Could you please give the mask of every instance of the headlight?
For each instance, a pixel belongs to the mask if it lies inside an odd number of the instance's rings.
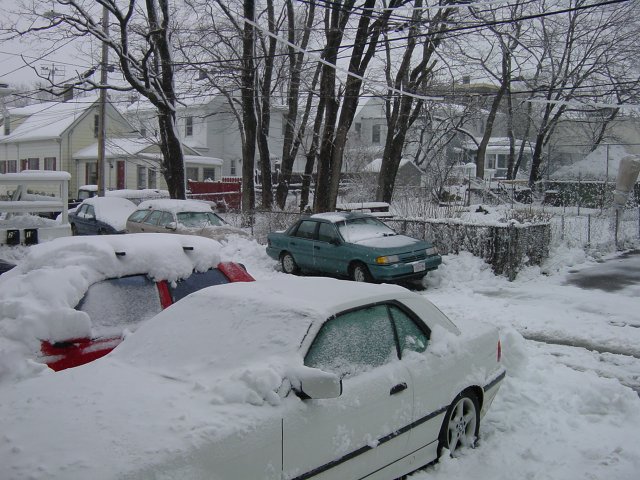
[[[426,249],[426,255],[429,256],[435,255],[438,254],[438,251],[436,247],[433,247]]]
[[[399,257],[396,255],[392,255],[390,256],[385,256],[377,257],[376,259],[376,263],[379,264],[385,264],[396,263],[400,261]]]

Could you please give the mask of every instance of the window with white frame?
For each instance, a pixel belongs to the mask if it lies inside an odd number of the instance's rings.
[[[192,116],[188,116],[185,120],[185,136],[189,137],[193,135],[193,118]]]
[[[86,165],[86,171],[85,180],[87,185],[93,185],[97,184],[98,179],[98,175],[97,162],[87,162]]]
[[[137,187],[138,189],[142,189],[147,188],[147,169],[145,166],[139,165],[137,167]]]
[[[216,169],[214,168],[204,168],[203,171],[203,178],[206,182],[206,180],[216,181]]]
[[[230,160],[230,175],[232,176],[236,176],[237,173],[236,168],[236,160]]]
[[[187,167],[186,170],[187,179],[195,181],[198,181],[199,177],[198,176],[198,168],[196,167]]]
[[[0,174],[4,174],[7,173],[7,162],[5,161],[0,161]]]
[[[56,157],[45,157],[44,160],[44,170],[56,171]]]
[[[17,173],[17,160],[8,160],[7,163],[7,169],[6,173]]]
[[[380,134],[381,130],[381,125],[377,124],[372,126],[372,143],[375,144],[380,144],[381,136]]]
[[[157,188],[157,173],[156,169],[151,168],[149,169],[148,170],[148,188],[153,189]]]

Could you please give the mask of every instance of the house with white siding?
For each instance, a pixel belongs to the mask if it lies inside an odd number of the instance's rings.
[[[98,160],[99,100],[96,95],[72,98],[66,101],[45,102],[24,107],[8,109],[0,125],[0,173],[12,173],[27,170],[56,171],[68,171],[71,175],[69,194],[74,197],[80,186],[97,184]],[[109,101],[106,106],[106,127],[104,177],[106,190],[119,189],[167,188],[160,167],[162,155],[158,143],[140,137],[139,133]],[[185,166],[188,178],[219,180],[222,175],[222,160],[203,156],[194,148],[184,144]]]
[[[12,173],[27,170],[56,171],[68,171],[71,175],[69,191],[72,196],[80,185],[97,182],[97,162],[79,162],[74,155],[77,151],[96,142],[99,128],[98,101],[97,95],[77,97],[64,101],[45,102],[17,108],[8,109],[3,118],[0,130],[0,173]],[[106,127],[107,137],[122,137],[136,134],[120,112],[107,102],[106,111]]]
[[[222,177],[242,177],[242,139],[236,116],[226,97],[222,95],[213,95],[181,99],[177,109],[177,129],[183,144],[203,156],[222,160],[220,171]],[[139,131],[141,136],[151,141],[157,141],[158,135],[157,110],[147,101],[136,101],[119,108],[128,121]],[[269,143],[273,172],[277,169],[282,153],[284,134],[285,110],[274,106],[271,116]],[[206,179],[205,169],[187,165],[186,177],[193,180],[202,181]],[[221,180],[217,176],[211,180]]]

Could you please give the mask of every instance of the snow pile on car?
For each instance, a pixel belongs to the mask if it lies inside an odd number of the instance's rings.
[[[91,284],[109,278],[145,273],[155,280],[177,281],[195,271],[204,271],[219,264],[221,244],[208,238],[159,234],[134,234],[128,235],[89,237],[68,237],[33,246],[18,266],[0,277],[0,383],[8,379],[29,376],[41,368],[28,362],[40,350],[40,340],[57,341],[91,337],[91,324],[88,316],[74,308],[82,298]]]

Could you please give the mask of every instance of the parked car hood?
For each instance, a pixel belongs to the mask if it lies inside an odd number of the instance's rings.
[[[391,235],[387,236],[381,236],[362,238],[349,242],[360,246],[381,249],[390,249],[397,250],[398,252],[415,250],[421,248],[427,248],[427,244],[422,240],[417,239],[403,235]]]
[[[190,228],[183,225],[178,225],[178,233],[185,233],[202,236],[216,240],[226,240],[230,235],[235,235],[247,238],[249,234],[239,228],[229,225],[216,226],[210,225],[197,228]]]

